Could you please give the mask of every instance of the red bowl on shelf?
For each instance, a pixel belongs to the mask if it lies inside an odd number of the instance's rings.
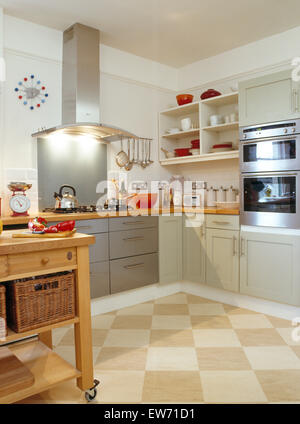
[[[200,96],[202,100],[203,100],[214,97],[219,96],[222,94],[218,91],[213,89],[209,89],[203,93],[202,94],[201,96]]]
[[[196,140],[192,140],[191,143],[193,149],[199,149],[200,147],[200,139],[194,139]]]
[[[190,148],[179,148],[174,150],[175,152],[175,156],[178,157],[189,156],[191,155]]]
[[[182,94],[177,96],[176,95],[177,102],[179,106],[180,106],[191,103],[193,102],[194,96],[189,94]]]

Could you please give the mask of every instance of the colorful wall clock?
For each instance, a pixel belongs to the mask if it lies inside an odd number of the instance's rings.
[[[44,104],[49,96],[46,90],[46,87],[42,84],[40,80],[37,80],[33,74],[28,77],[24,77],[23,80],[18,83],[18,87],[14,89],[18,96],[18,99],[23,102],[23,105],[28,107],[32,110],[40,108],[42,104]]]

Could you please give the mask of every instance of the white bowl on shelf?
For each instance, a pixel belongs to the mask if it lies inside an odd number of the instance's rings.
[[[179,128],[171,128],[166,130],[166,134],[175,134],[181,131]]]

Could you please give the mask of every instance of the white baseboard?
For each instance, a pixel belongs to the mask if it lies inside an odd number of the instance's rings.
[[[124,308],[128,307],[155,299],[173,294],[180,292],[181,288],[181,282],[174,282],[166,284],[159,283],[132,290],[119,293],[101,298],[92,300],[91,305],[91,310],[92,316],[105,313]]]
[[[295,306],[288,305],[244,295],[210,287],[206,285],[192,282],[181,282],[181,291],[187,293],[235,306],[251,310],[265,314],[289,320],[300,317],[300,308]]]

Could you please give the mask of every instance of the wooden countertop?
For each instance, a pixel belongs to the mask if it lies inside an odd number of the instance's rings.
[[[55,249],[68,248],[73,247],[90,245],[95,243],[95,238],[94,236],[77,233],[70,237],[64,238],[23,238],[13,238],[12,235],[14,233],[20,233],[20,230],[15,230],[11,231],[3,231],[0,237],[0,255],[15,254],[21,253]]]
[[[162,209],[141,209],[129,212],[125,211],[117,212],[101,212],[100,214],[96,213],[74,213],[68,214],[46,213],[41,213],[27,217],[13,217],[7,216],[1,218],[3,225],[12,225],[27,224],[29,220],[37,216],[37,215],[43,217],[49,222],[54,221],[80,220],[97,219],[120,217],[133,216],[163,215],[170,213],[172,214],[177,213],[217,214],[226,215],[240,215],[239,209],[220,209],[213,207],[198,208],[196,207],[186,207],[180,208]]]

